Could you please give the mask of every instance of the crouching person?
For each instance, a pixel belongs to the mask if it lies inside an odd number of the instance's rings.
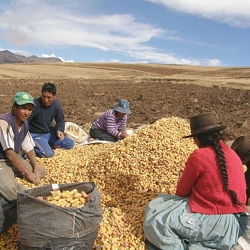
[[[38,166],[34,149],[35,144],[30,134],[27,120],[31,113],[34,106],[33,97],[29,94],[25,92],[17,92],[14,97],[14,101],[12,111],[0,115],[0,234],[7,230],[16,219],[16,207],[17,191],[24,189],[22,185],[18,184],[15,178],[15,176],[23,178],[38,186],[41,178],[44,177],[46,172],[44,168]],[[28,161],[21,157],[21,151],[27,155]]]

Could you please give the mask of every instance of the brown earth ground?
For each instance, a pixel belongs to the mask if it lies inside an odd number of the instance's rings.
[[[250,134],[249,108],[250,90],[250,68],[227,68],[165,65],[98,63],[61,63],[57,64],[0,64],[0,113],[10,111],[13,95],[18,91],[27,91],[35,97],[39,97],[43,83],[51,81],[57,85],[57,97],[62,103],[65,113],[66,121],[74,122],[81,126],[88,133],[89,125],[103,112],[115,105],[120,98],[128,99],[133,113],[129,116],[128,127],[135,129],[143,124],[149,124],[163,117],[175,116],[188,119],[195,114],[211,112],[217,123],[229,126],[225,133],[231,141],[238,136]]]
[[[132,128],[136,128],[144,124],[149,124],[161,118],[173,116],[187,119],[196,114],[210,112],[217,122],[228,126],[226,133],[231,141],[239,135],[250,135],[249,128],[250,68],[223,68],[165,65],[97,64],[62,64],[12,64],[0,65],[0,113],[11,110],[13,95],[18,91],[28,91],[35,97],[40,96],[43,83],[51,81],[56,84],[58,91],[57,97],[62,103],[67,121],[72,121],[82,126],[87,133],[91,122],[103,112],[117,103],[118,99],[125,98],[130,101],[132,113],[129,117],[128,126]],[[137,144],[133,147],[122,147],[120,152],[115,145],[105,144],[95,149],[93,145],[88,147],[83,151],[78,147],[73,148],[75,153],[74,157],[64,157],[64,152],[58,150],[55,157],[48,159],[43,158],[39,159],[42,166],[46,166],[48,173],[42,181],[44,183],[67,183],[92,180],[96,183],[102,194],[102,200],[103,214],[105,223],[101,225],[97,240],[97,249],[115,249],[130,249],[131,246],[136,246],[131,249],[144,249],[142,225],[142,218],[146,203],[154,197],[159,192],[174,192],[187,152],[190,148],[183,145],[177,152],[170,146],[176,142],[172,139],[164,143],[152,139],[144,144]],[[18,231],[12,230],[0,237],[0,248],[5,250],[17,249]],[[161,156],[157,158],[144,156],[159,145]],[[136,161],[126,160],[125,155],[137,156]],[[163,167],[162,158],[164,153],[169,154]],[[118,210],[121,214],[117,220],[114,216]],[[110,151],[104,147],[115,147]],[[173,123],[168,126],[173,129]],[[146,146],[146,151],[140,149]],[[189,143],[186,139],[182,143]],[[62,172],[71,173],[61,175]],[[165,136],[170,136],[168,131]],[[104,247],[108,241],[108,247]]]

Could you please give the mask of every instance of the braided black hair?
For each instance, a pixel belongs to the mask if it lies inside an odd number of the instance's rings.
[[[197,136],[199,140],[200,146],[201,147],[212,146],[216,154],[217,159],[221,170],[222,178],[223,176],[224,186],[225,190],[230,194],[232,201],[234,204],[243,205],[245,205],[239,201],[237,197],[237,195],[234,191],[229,189],[228,184],[228,176],[226,163],[224,153],[222,150],[220,143],[222,136],[221,132],[215,131],[217,132],[214,132],[198,136]]]

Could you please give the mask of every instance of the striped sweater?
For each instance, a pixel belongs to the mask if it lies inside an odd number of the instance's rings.
[[[93,127],[98,129],[106,131],[111,135],[117,138],[120,136],[121,132],[126,130],[127,116],[126,114],[123,118],[119,118],[116,114],[115,110],[111,109],[110,109],[105,112],[93,123]]]

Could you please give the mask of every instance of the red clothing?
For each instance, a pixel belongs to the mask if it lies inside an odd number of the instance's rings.
[[[226,214],[237,213],[246,211],[246,207],[238,205],[232,203],[231,197],[229,193],[225,191],[223,179],[219,165],[216,156],[215,152],[212,147],[206,147],[204,148],[196,149],[190,156],[187,161],[182,175],[177,185],[176,195],[183,197],[190,197],[189,202],[191,211],[204,214]],[[246,184],[242,162],[235,152],[223,142],[221,142],[222,149],[225,157],[228,175],[228,185],[229,189],[234,191],[237,195],[238,200],[244,204],[246,200]]]

